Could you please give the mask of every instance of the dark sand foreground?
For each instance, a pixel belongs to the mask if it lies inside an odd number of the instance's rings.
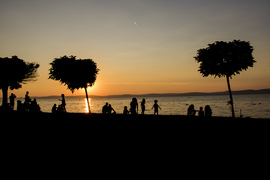
[[[50,113],[26,114],[15,113],[1,114],[0,118],[2,155],[7,158],[6,167],[11,167],[13,173],[16,168],[22,171],[19,176],[26,174],[28,178],[35,172],[42,176],[52,171],[59,173],[59,169],[64,167],[72,172],[76,167],[85,172],[98,172],[99,177],[107,174],[111,177],[145,177],[146,172],[167,178],[175,171],[179,177],[186,172],[190,177],[195,175],[211,177],[219,177],[237,173],[241,174],[248,173],[238,169],[244,167],[252,169],[248,174],[254,171],[255,166],[259,168],[261,172],[267,169],[263,162],[269,155],[269,119],[236,119],[221,117],[215,117],[208,119],[202,119],[198,117],[175,116],[151,115],[138,116],[124,115],[81,114],[71,113],[56,115]],[[215,176],[214,172],[219,175]]]
[[[206,118],[194,117],[190,117],[178,115],[135,115],[137,116],[118,114],[113,115],[95,114],[73,113],[56,114],[46,113],[39,113],[35,114],[27,113],[22,113],[12,112],[14,113],[2,114],[1,117],[1,123],[8,125],[14,128],[18,126],[20,130],[32,128],[41,130],[46,129],[50,130],[51,129],[62,131],[69,130],[87,133],[86,132],[104,131],[104,133],[109,132],[115,133],[120,132],[128,133],[133,131],[137,132],[141,131],[141,133],[160,133],[164,132],[171,133],[179,133],[189,131],[207,133],[209,130],[218,133],[221,131],[234,131],[238,132],[245,131],[260,131],[260,129],[268,129],[270,124],[270,119],[241,118],[219,117]]]

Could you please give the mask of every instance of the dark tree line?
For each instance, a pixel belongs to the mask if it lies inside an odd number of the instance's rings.
[[[89,111],[90,113],[90,106],[88,98],[87,87],[92,87],[96,80],[99,70],[96,63],[91,59],[78,59],[74,56],[66,57],[68,56],[62,56],[64,57],[56,58],[50,63],[51,67],[49,70],[49,79],[56,80],[60,81],[62,84],[67,85],[67,88],[73,92],[77,89],[84,88],[85,90]],[[37,69],[39,68],[39,64],[35,63],[28,63],[23,60],[18,58],[16,55],[11,58],[6,57],[4,58],[0,58],[0,89],[2,89],[3,96],[2,101],[2,106],[5,107],[7,106],[8,88],[12,90],[21,88],[23,83],[24,84],[28,82],[35,81],[37,76]]]

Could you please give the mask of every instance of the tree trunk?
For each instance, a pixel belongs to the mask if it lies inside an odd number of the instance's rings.
[[[89,113],[91,113],[90,109],[90,105],[87,91],[87,87],[85,87],[86,98],[87,100],[88,107]]]
[[[2,90],[2,106],[5,107],[8,105],[7,99],[8,97],[8,87],[3,87]]]
[[[232,94],[229,80],[229,76],[226,76],[228,88],[230,97],[230,101],[232,113],[232,117],[235,118],[234,108]]]

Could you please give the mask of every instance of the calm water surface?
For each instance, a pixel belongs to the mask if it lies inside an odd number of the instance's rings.
[[[230,106],[226,104],[229,100],[229,96],[188,96],[166,97],[145,97],[146,101],[146,109],[145,114],[153,114],[153,110],[151,109],[156,98],[160,107],[163,108],[159,112],[159,114],[168,115],[186,115],[188,106],[191,104],[195,104],[195,109],[198,110],[202,106],[208,105],[212,108],[213,116],[231,116]],[[240,115],[240,108],[244,117],[263,118],[270,118],[270,97],[269,93],[264,95],[234,95],[235,113],[237,117]],[[132,98],[90,98],[91,108],[91,112],[96,113],[101,113],[103,105],[107,102],[114,108],[117,113],[123,113],[124,106],[128,106],[128,110]],[[66,98],[66,106],[67,112],[86,113],[88,112],[87,103],[85,98]],[[51,112],[53,104],[61,105],[60,96],[59,98],[49,99],[36,99],[41,108],[41,112]],[[139,105],[139,113],[141,113],[140,104],[142,98],[137,98]]]

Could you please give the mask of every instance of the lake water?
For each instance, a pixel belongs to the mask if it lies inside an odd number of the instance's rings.
[[[208,105],[212,108],[213,116],[223,116],[227,117],[231,116],[230,105],[226,105],[229,100],[229,96],[222,95],[220,96],[187,96],[165,97],[144,97],[146,100],[146,109],[145,114],[153,114],[153,110],[151,109],[156,98],[160,107],[163,108],[159,112],[159,114],[166,115],[186,115],[188,106],[193,103],[197,111],[202,106]],[[242,111],[243,117],[262,118],[270,118],[270,94],[259,94],[257,95],[234,95],[235,114],[238,118],[240,114],[240,108]],[[124,106],[128,106],[128,110],[132,98],[90,98],[91,108],[91,112],[96,113],[101,113],[103,105],[107,102],[114,108],[117,113],[123,113]],[[67,112],[84,113],[88,113],[86,98],[66,98],[66,108]],[[41,112],[51,112],[53,104],[61,105],[60,96],[59,98],[45,99],[36,99],[41,108]],[[141,113],[140,107],[140,103],[143,98],[137,98],[139,105],[139,113]],[[16,99],[19,100],[24,100],[22,99]]]

